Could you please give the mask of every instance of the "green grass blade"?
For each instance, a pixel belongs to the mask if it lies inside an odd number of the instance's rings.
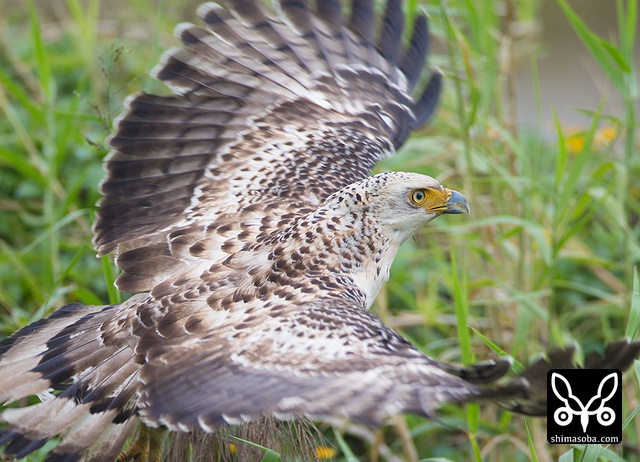
[[[345,458],[345,462],[359,462],[357,457],[346,442],[340,432],[338,432],[334,427],[333,432],[337,442]]]
[[[616,48],[609,44],[605,45],[606,42],[591,31],[588,27],[568,4],[565,0],[557,0],[560,6],[564,12],[571,25],[591,55],[614,85],[619,91],[623,92],[625,83],[621,72],[629,71],[631,67],[621,54],[617,53],[613,55],[611,50]],[[625,64],[621,65],[620,61]]]
[[[638,404],[625,420],[622,425],[622,430],[624,431],[629,424],[633,420],[640,410],[640,404]],[[635,363],[639,363],[636,359],[635,362]],[[636,366],[636,373],[638,372]],[[635,364],[634,363],[634,368],[635,366]]]
[[[281,457],[280,454],[272,450],[268,450],[265,454],[261,459],[261,462],[277,462],[281,461]]]
[[[580,447],[583,451],[580,460],[582,462],[597,462],[601,452],[603,446],[596,444],[586,444]]]
[[[631,339],[635,339],[640,329],[640,284],[637,265],[635,268],[634,266],[633,281],[633,285],[631,301],[631,307],[625,333],[625,337]]]
[[[608,462],[628,462],[628,459],[625,458],[606,448],[602,447],[601,446],[600,455],[600,461],[604,460]]]
[[[537,454],[537,453],[533,439],[529,428],[528,421],[526,416],[522,417],[527,437],[528,445],[531,458],[532,462],[536,462],[539,460]]]
[[[22,281],[33,295],[37,297],[39,303],[43,303],[47,297],[46,292],[39,278],[35,276],[28,266],[24,261],[21,254],[7,244],[4,240],[0,240],[0,253],[7,259],[14,271],[16,271],[20,274]]]
[[[458,334],[458,338],[460,343],[462,360],[464,364],[473,364],[474,358],[471,346],[470,330],[468,326],[468,305],[466,273],[462,272],[462,280],[460,276],[460,269],[458,266],[455,252],[451,252],[451,261],[454,301],[457,322]],[[467,403],[466,409],[467,421],[469,428],[469,437],[474,455],[476,461],[480,462],[482,459],[479,447],[475,435],[479,427],[479,406],[475,403]]]
[[[459,274],[460,270],[458,267],[455,252],[451,252],[451,261],[453,288],[454,302],[456,314],[458,333],[458,337],[460,344],[462,360],[464,364],[470,364],[474,362],[474,359],[471,347],[471,341],[469,333],[468,320],[468,303],[466,291],[466,282],[464,274],[462,282]]]
[[[40,21],[37,15],[34,0],[29,0],[28,4],[31,26],[31,39],[36,58],[39,85],[46,101],[49,102],[52,96],[53,82],[54,82],[50,60],[50,54],[46,48],[43,40],[40,28]]]
[[[59,234],[61,229],[69,225],[70,223],[87,214],[87,210],[77,210],[70,213],[56,222],[45,230],[27,246],[21,250],[21,253],[25,254],[32,251],[53,234]]]
[[[571,448],[566,452],[564,453],[559,457],[558,462],[574,462],[574,450],[575,449]]]
[[[281,460],[281,455],[278,453],[270,449],[258,444],[232,435],[227,435],[227,437],[242,443],[259,450],[265,452],[265,454],[261,460],[261,462],[277,462]]]
[[[499,356],[503,357],[508,358],[513,362],[511,367],[513,371],[517,373],[522,372],[525,368],[523,364],[515,360],[511,355],[506,352],[475,328],[470,327],[471,331],[476,335],[493,351]]]
[[[636,30],[638,19],[638,15],[637,0],[617,0],[617,14],[618,24],[621,29],[620,32],[620,45],[622,51],[628,60],[632,61],[635,44]],[[625,12],[624,7],[625,3],[627,6],[627,11]]]
[[[475,462],[482,462],[482,457],[478,442],[474,434],[469,431],[468,436],[470,440],[474,456]],[[470,414],[470,409],[472,414],[475,414],[476,426],[478,420],[477,416],[479,411],[479,406],[475,403],[468,403],[467,406],[467,411],[468,421]]]
[[[122,293],[118,291],[114,284],[116,277],[113,268],[111,264],[111,257],[108,255],[106,255],[101,258],[103,272],[105,279],[110,304],[117,304],[122,303]]]

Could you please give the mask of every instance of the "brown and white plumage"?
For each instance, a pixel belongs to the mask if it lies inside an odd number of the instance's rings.
[[[140,293],[118,306],[87,307],[72,303],[0,343],[0,402],[13,402],[32,395],[42,396],[42,403],[4,411],[1,418],[11,426],[0,435],[6,453],[23,457],[60,433],[64,436],[49,460],[114,460],[137,422],[186,432],[197,428],[211,431],[224,422],[237,423],[268,412],[284,419],[300,413],[318,419],[346,418],[376,425],[395,413],[408,412],[429,416],[441,403],[491,399],[520,412],[539,414],[545,405],[532,386],[547,365],[539,363],[522,377],[499,386],[482,387],[507,373],[508,363],[499,362],[458,369],[426,357],[368,311],[401,243],[439,214],[469,211],[465,199],[428,176],[406,173],[386,173],[367,178],[375,164],[402,144],[411,130],[428,120],[437,102],[441,82],[437,73],[420,86],[427,45],[427,19],[418,14],[408,47],[403,48],[404,20],[399,0],[389,0],[379,28],[369,0],[354,0],[349,20],[336,0],[319,1],[316,9],[301,1],[281,1],[276,15],[256,0],[229,0],[224,8],[208,2],[198,10],[206,28],[182,24],[176,29],[184,47],[167,52],[155,73],[176,95],[167,97],[144,94],[132,96],[113,136],[95,229],[95,245],[100,255],[115,251],[122,273],[116,284],[123,291]],[[638,344],[620,343],[605,356],[603,365],[624,368],[638,352]],[[567,363],[567,356],[556,355],[554,365]]]

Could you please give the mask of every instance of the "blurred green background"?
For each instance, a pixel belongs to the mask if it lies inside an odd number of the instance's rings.
[[[640,294],[634,291],[634,267],[639,261],[640,170],[639,139],[637,1],[564,0],[434,0],[424,4],[413,0],[405,5],[410,17],[422,8],[430,18],[432,45],[431,65],[445,74],[445,93],[435,120],[414,135],[396,157],[380,165],[378,170],[404,170],[429,174],[468,197],[473,214],[439,219],[400,249],[390,279],[373,308],[377,314],[426,353],[444,361],[467,362],[507,353],[523,363],[552,346],[576,344],[582,356],[623,335],[635,337],[640,321]],[[166,92],[148,74],[163,50],[178,43],[170,34],[178,21],[196,21],[197,1],[100,0],[4,1],[0,7],[0,338],[72,301],[96,305],[122,300],[112,286],[115,270],[110,257],[96,259],[89,240],[107,137],[128,93],[139,91]],[[327,440],[314,457],[348,461],[349,451],[359,460],[564,460],[640,460],[640,420],[631,420],[623,435],[623,444],[614,447],[548,445],[544,419],[521,418],[489,406],[449,407],[438,412],[439,423],[410,416],[399,417],[380,430],[357,426],[335,430],[323,427]],[[638,409],[638,378],[627,373],[624,390],[625,418]]]

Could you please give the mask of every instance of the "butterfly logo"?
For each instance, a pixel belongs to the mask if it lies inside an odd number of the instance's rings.
[[[599,424],[603,426],[609,426],[615,421],[616,415],[613,409],[604,405],[614,396],[618,386],[618,375],[614,372],[604,377],[599,384],[597,394],[590,399],[586,404],[583,404],[579,398],[574,395],[570,384],[566,378],[556,372],[552,372],[551,383],[553,391],[557,398],[564,403],[562,407],[556,409],[553,416],[554,420],[558,425],[563,426],[569,425],[572,421],[574,416],[580,416],[580,420],[584,433],[586,432],[590,416],[595,415]],[[607,387],[611,387],[611,391],[604,397]]]

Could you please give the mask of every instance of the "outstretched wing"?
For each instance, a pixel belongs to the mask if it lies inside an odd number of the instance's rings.
[[[224,422],[235,424],[266,413],[287,419],[298,413],[320,420],[331,420],[340,417],[378,426],[386,417],[408,412],[432,418],[436,409],[444,404],[472,401],[492,401],[509,410],[530,415],[547,415],[547,373],[552,368],[574,368],[573,349],[551,351],[548,356],[535,362],[513,379],[498,382],[510,369],[510,361],[502,360],[466,367],[456,367],[438,362],[424,355],[378,319],[375,315],[340,295],[329,296],[310,302],[291,300],[290,293],[284,291],[274,296],[258,311],[251,302],[238,301],[236,305],[248,308],[246,314],[240,315],[230,302],[222,310],[200,309],[194,299],[188,298],[166,310],[164,316],[142,315],[144,319],[162,318],[157,325],[148,327],[139,345],[145,352],[146,361],[140,371],[139,414],[149,426],[164,425],[175,430],[192,430],[198,426],[209,432]],[[603,355],[590,355],[584,367],[626,369],[640,353],[640,343],[622,340],[610,343]]]
[[[272,304],[264,310],[256,311],[240,325],[236,323],[219,323],[221,314],[207,309],[187,319],[173,307],[157,328],[149,329],[142,343],[147,348],[146,361],[140,372],[141,383],[139,413],[148,425],[164,425],[175,430],[191,430],[199,426],[208,431],[223,423],[237,423],[265,413],[272,413],[281,418],[289,418],[298,412],[319,419],[345,418],[376,425],[388,417],[405,411],[428,416],[439,406],[447,402],[460,402],[481,398],[483,391],[474,383],[496,379],[508,371],[508,364],[497,363],[472,371],[456,371],[423,355],[368,311],[337,297],[301,307]],[[504,390],[505,399],[520,389],[521,383]],[[230,338],[229,342],[221,342],[219,338]]]
[[[95,245],[99,254],[148,247],[150,242],[163,242],[172,232],[259,204],[254,213],[275,215],[287,213],[289,205],[317,205],[329,194],[368,175],[376,162],[389,155],[405,140],[410,130],[424,122],[435,109],[440,87],[439,75],[432,76],[418,99],[411,98],[422,73],[427,46],[427,23],[424,15],[417,15],[408,49],[403,50],[404,19],[400,0],[389,0],[376,42],[375,19],[371,0],[354,0],[350,22],[345,21],[338,0],[319,1],[315,12],[304,2],[284,0],[279,3],[277,16],[266,10],[259,0],[229,0],[225,9],[214,3],[203,4],[198,12],[206,27],[183,24],[175,30],[185,46],[167,52],[154,75],[167,84],[177,96],[161,97],[142,93],[131,98],[110,142],[113,149],[105,165],[108,175],[101,188],[103,196],[95,225]],[[165,251],[154,249],[135,255],[136,262],[154,257]],[[154,284],[134,284],[126,290],[146,290]],[[269,212],[259,213],[269,203]]]

